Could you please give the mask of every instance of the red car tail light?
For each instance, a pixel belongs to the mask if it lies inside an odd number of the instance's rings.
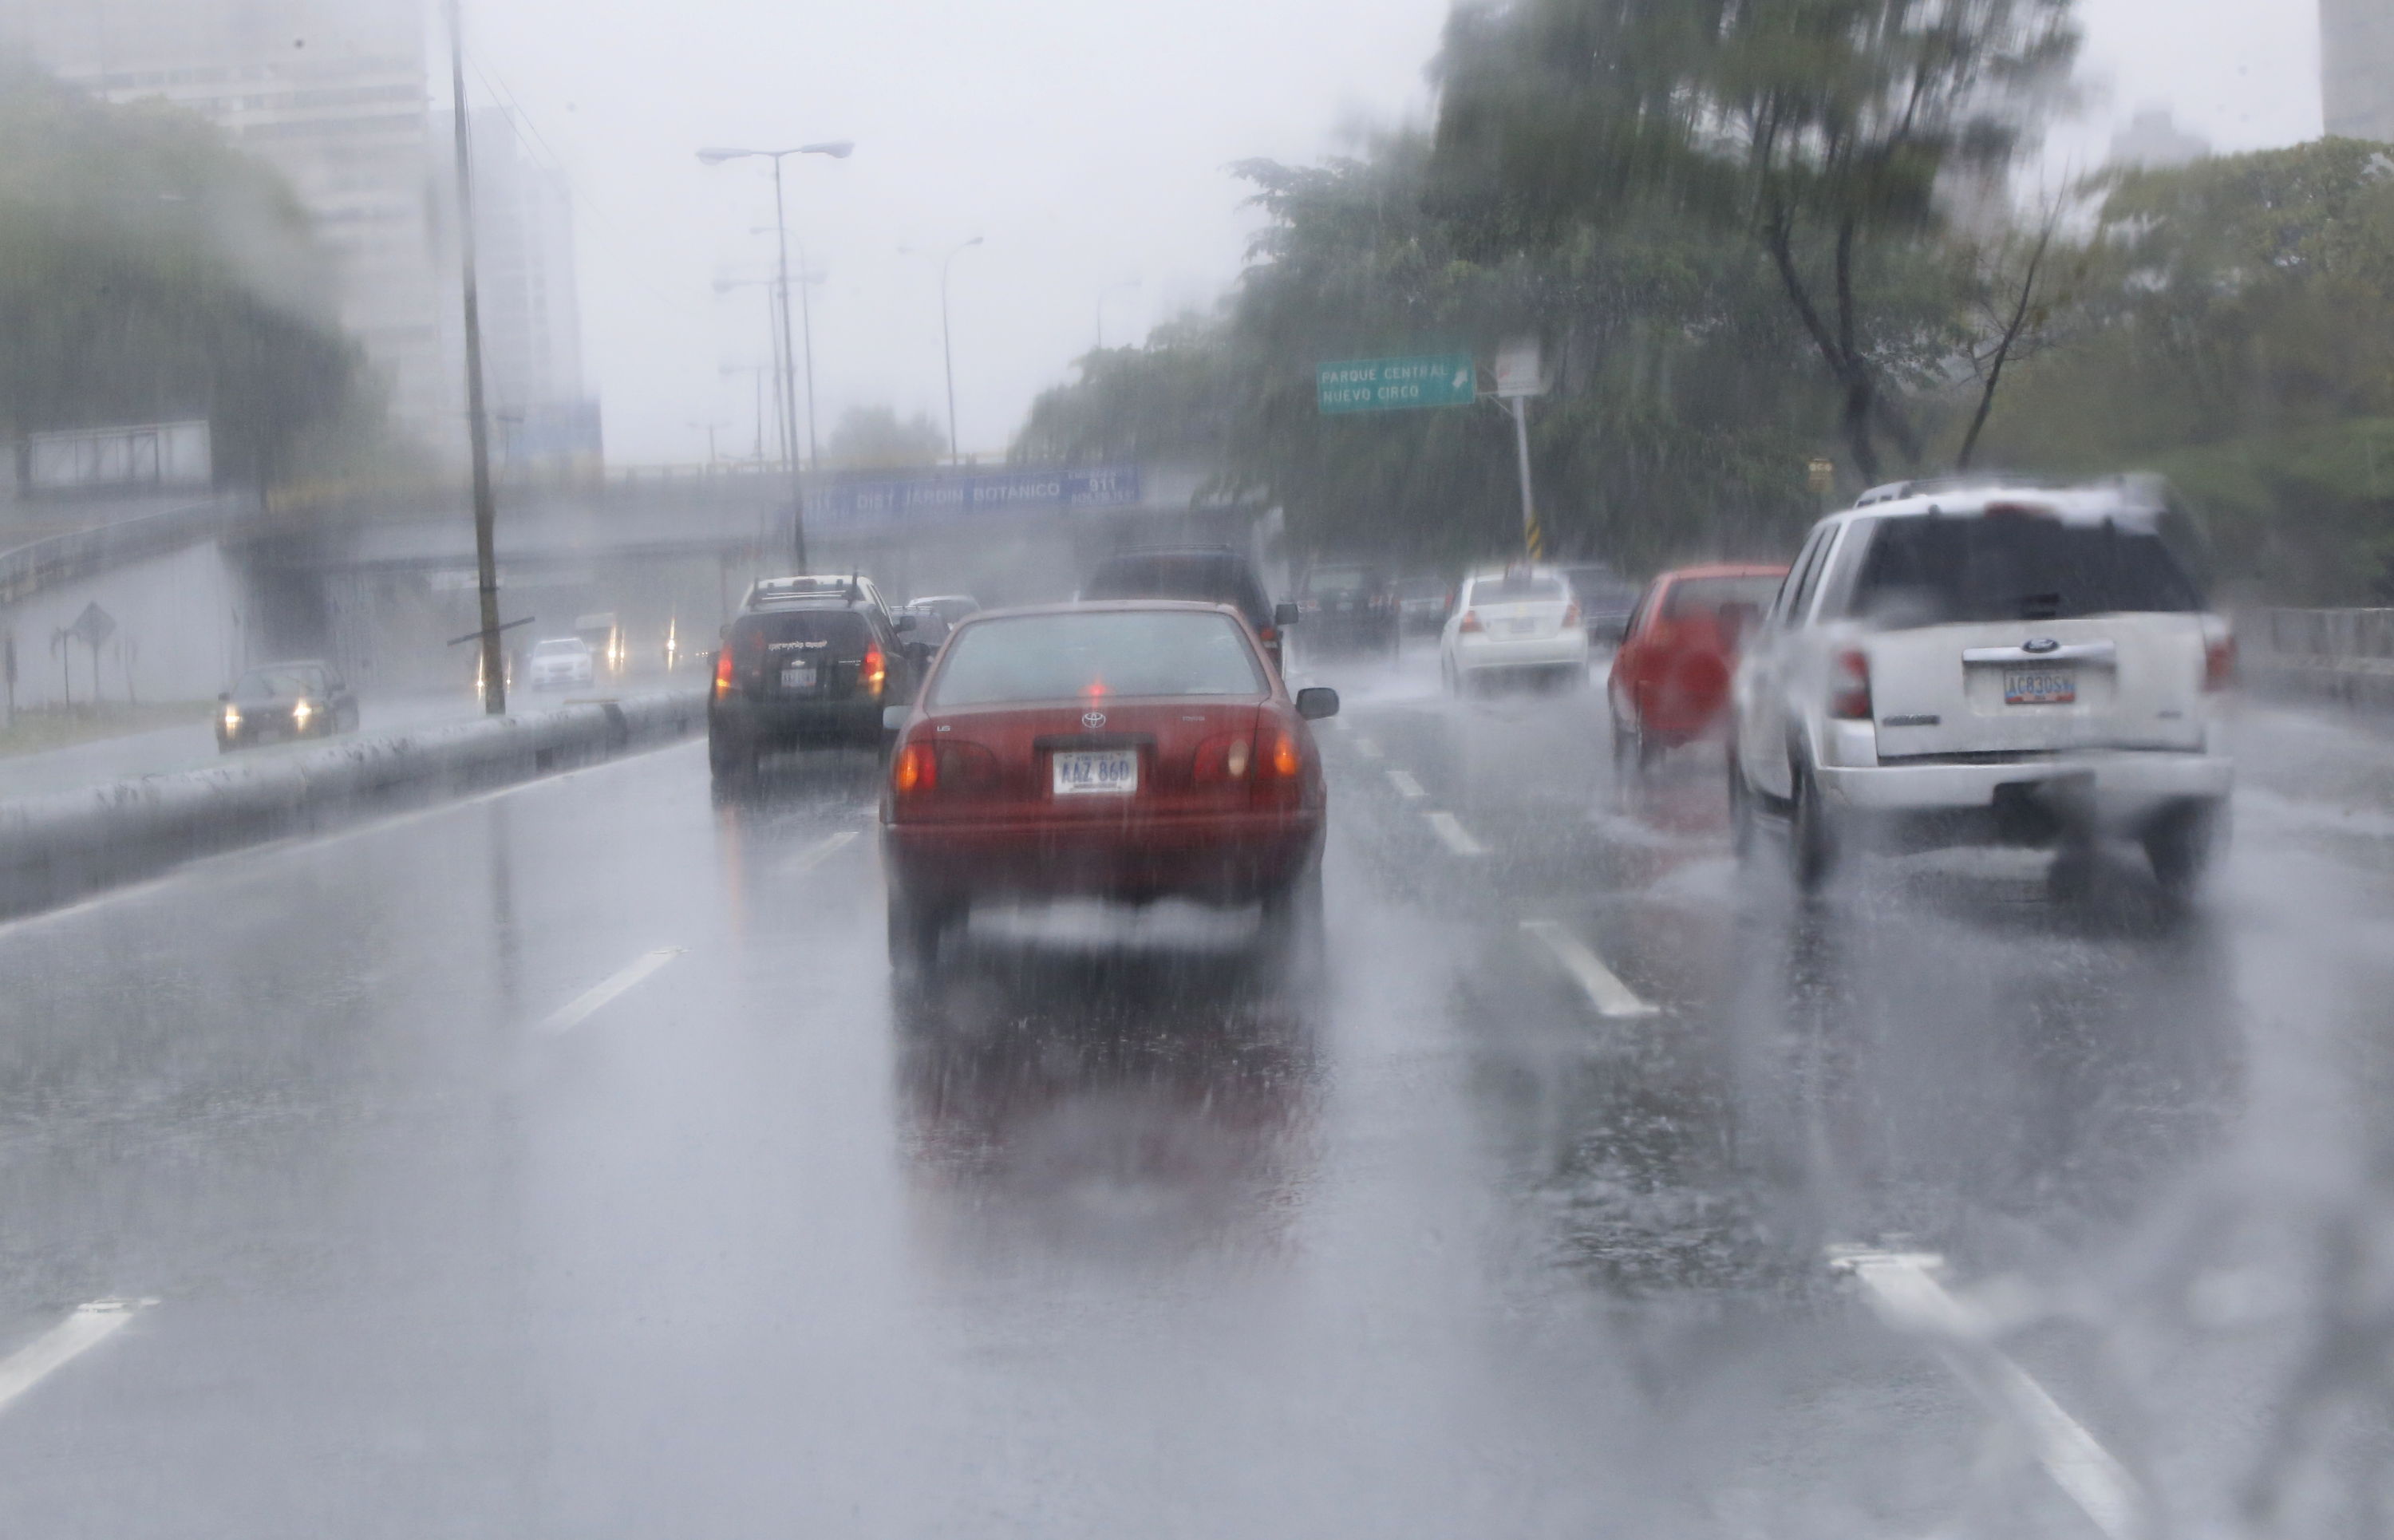
[[[2206,643],[2203,687],[2206,691],[2216,691],[2227,689],[2234,678],[2236,661],[2235,642],[2232,636],[2212,639]]]
[[[1859,650],[1848,650],[1837,654],[1835,659],[1828,714],[1833,718],[1849,720],[1867,720],[1873,716],[1873,706],[1869,662],[1866,654]]]
[[[1243,780],[1248,774],[1253,757],[1253,747],[1249,734],[1217,735],[1202,743],[1196,750],[1192,769],[1192,779],[1199,783],[1215,783]]]
[[[1484,626],[1473,610],[1465,610],[1458,625],[1458,632],[1463,634],[1480,633],[1484,632]]]
[[[859,668],[859,684],[870,693],[878,694],[883,691],[886,679],[886,661],[882,650],[876,645],[869,645]]]
[[[715,693],[719,696],[730,693],[733,687],[734,679],[734,652],[728,639],[717,654],[714,678]]]
[[[892,787],[899,797],[912,797],[931,795],[938,790],[940,779],[937,751],[932,744],[918,742],[907,744],[897,757],[892,770]]]
[[[1575,602],[1568,604],[1563,617],[1562,625],[1565,630],[1579,626],[1582,623],[1582,612],[1579,605]]]
[[[1267,726],[1255,766],[1254,800],[1258,804],[1273,807],[1294,807],[1302,796],[1303,755],[1296,735],[1286,728]]]

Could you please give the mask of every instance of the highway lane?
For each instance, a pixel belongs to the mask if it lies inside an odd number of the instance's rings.
[[[224,858],[137,892],[0,928],[0,1352],[66,1339],[83,1302],[135,1301],[125,1323],[0,1399],[0,1528],[35,1534],[1504,1534],[1913,1533],[1999,1512],[2008,1533],[2102,1533],[2013,1428],[1929,1344],[1890,1328],[1822,1257],[1835,1243],[1947,1252],[1956,1296],[2012,1321],[2000,1350],[2164,1510],[2216,1514],[2300,1355],[2308,1230],[2253,1218],[2291,1193],[2321,1216],[2349,1185],[2384,977],[2389,754],[2368,734],[2290,713],[2254,713],[2243,842],[2215,903],[2168,915],[2122,863],[2078,903],[2056,904],[2024,857],[1927,857],[1869,872],[1814,906],[1728,859],[1711,764],[1691,751],[1635,793],[1612,785],[1598,698],[1442,703],[1412,661],[1348,671],[1350,711],[1325,738],[1336,795],[1322,969],[1288,980],[1241,964],[1239,922],[1160,913],[1122,950],[1087,914],[977,920],[968,955],[928,998],[893,1000],[882,957],[869,760],[772,777],[759,797],[715,806],[689,745],[315,843]]]

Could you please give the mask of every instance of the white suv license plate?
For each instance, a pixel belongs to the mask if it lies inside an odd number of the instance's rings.
[[[780,678],[781,687],[785,690],[810,690],[815,687],[817,677],[816,666],[810,664],[786,665],[782,669]]]
[[[2006,668],[2004,677],[2004,699],[2006,705],[2074,704],[2076,698],[2074,671],[2065,668]]]
[[[1053,794],[1058,796],[1098,795],[1129,795],[1138,789],[1138,757],[1136,748],[1098,751],[1066,751],[1054,753],[1051,757]]]

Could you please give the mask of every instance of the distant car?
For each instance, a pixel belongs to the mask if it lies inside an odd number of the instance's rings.
[[[1624,638],[1631,614],[1642,592],[1638,585],[1616,574],[1611,567],[1599,562],[1566,565],[1561,570],[1582,609],[1582,622],[1594,646],[1613,647]]]
[[[953,623],[940,609],[927,602],[916,601],[904,606],[896,613],[914,617],[915,624],[913,639],[935,652],[953,628]]]
[[[970,595],[941,595],[918,598],[909,602],[908,608],[917,610],[927,609],[937,612],[949,628],[981,608],[978,600]]]
[[[534,691],[591,685],[595,676],[595,659],[590,644],[578,636],[538,639],[533,646],[527,663],[529,687]]]
[[[1440,631],[1447,615],[1454,588],[1453,580],[1436,575],[1417,575],[1402,579],[1397,586],[1401,626],[1406,633],[1435,633]]]
[[[869,580],[842,576],[769,579],[753,586],[743,612],[725,628],[708,702],[709,768],[718,784],[753,772],[765,754],[803,747],[844,745],[875,747],[885,744],[884,707],[913,699],[926,651],[913,638],[916,617],[888,612]]]
[[[1230,606],[1142,600],[983,612],[960,624],[913,708],[891,708],[902,720],[882,809],[891,960],[903,972],[936,965],[942,941],[980,898],[1089,896],[1138,904],[1174,896],[1221,904],[1263,903],[1268,945],[1317,906],[1327,793],[1308,721],[1336,713],[1335,691],[1309,688],[1292,698],[1246,620]]]
[[[2190,890],[2223,840],[2233,774],[2213,709],[2232,675],[2232,640],[2225,621],[2209,611],[2160,492],[2124,480],[2059,488],[1984,480],[1880,488],[1815,526],[1769,613],[1745,648],[1734,678],[1729,795],[1742,850],[1761,815],[1784,818],[1798,884],[1817,886],[1849,845],[1862,839],[1905,846],[2006,844],[2050,848],[2081,858],[2103,834],[2138,839],[2164,888]],[[2064,860],[2055,875],[2085,870],[2084,860]]]
[[[1326,563],[1309,568],[1298,581],[1295,599],[1306,628],[1305,637],[1309,654],[1345,647],[1393,652],[1401,637],[1398,590],[1383,570],[1366,563]]]
[[[1540,566],[1519,566],[1470,575],[1463,584],[1441,639],[1441,676],[1449,692],[1461,695],[1497,676],[1542,678],[1575,690],[1585,682],[1589,654],[1588,639],[1567,582],[1555,569]]]
[[[1299,617],[1296,605],[1286,602],[1274,604],[1246,558],[1226,546],[1133,547],[1102,559],[1079,594],[1083,600],[1164,599],[1229,605],[1237,610],[1260,638],[1276,673],[1283,669],[1283,630]]]
[[[321,737],[355,730],[359,721],[359,704],[334,665],[319,659],[261,665],[243,672],[230,690],[219,695],[215,729],[220,753],[276,739]]]
[[[1742,638],[1756,626],[1788,571],[1783,565],[1708,565],[1668,571],[1652,579],[1637,603],[1611,667],[1608,691],[1616,753],[1625,766],[1645,767],[1664,750],[1692,742],[1712,731],[1726,716],[1731,677]]]

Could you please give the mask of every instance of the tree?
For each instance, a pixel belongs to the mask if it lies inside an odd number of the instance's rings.
[[[1519,0],[1503,7],[1457,13],[1440,67],[1447,94],[1438,126],[1443,181],[1497,243],[1619,214],[1629,204],[1656,201],[1744,231],[1768,257],[1785,302],[1838,394],[1838,426],[1854,466],[1869,480],[1882,474],[1881,440],[1916,462],[1921,440],[1902,404],[1902,389],[1934,382],[1956,341],[1932,238],[1941,221],[1940,194],[1998,178],[2019,151],[2024,110],[2064,74],[2077,46],[2069,0]]]
[[[268,168],[237,153],[213,127],[181,111],[152,103],[120,108],[92,100],[24,66],[0,68],[0,427],[10,432],[194,416],[210,419],[219,474],[264,484],[285,473],[311,432],[361,415],[362,364],[334,318],[330,268],[291,192]]]
[[[914,468],[937,465],[946,455],[948,441],[945,431],[926,414],[918,413],[904,421],[888,405],[868,405],[847,408],[832,432],[824,453],[832,467],[842,469],[886,469]]]

